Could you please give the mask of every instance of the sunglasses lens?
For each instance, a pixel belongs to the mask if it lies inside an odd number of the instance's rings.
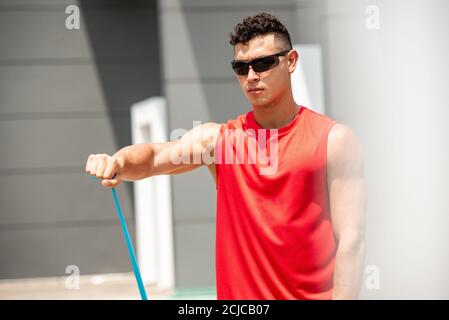
[[[249,65],[247,63],[243,62],[232,62],[232,67],[234,71],[237,75],[244,75],[248,74],[249,69]]]
[[[283,52],[277,54],[256,59],[248,62],[240,61],[232,61],[231,64],[234,71],[237,75],[247,75],[249,71],[250,64],[255,72],[263,72],[273,68],[278,65],[279,61],[277,56],[283,54]]]
[[[255,72],[262,72],[266,71],[270,69],[276,65],[278,61],[279,60],[275,57],[269,56],[271,57],[265,57],[257,60],[252,63],[252,66]]]

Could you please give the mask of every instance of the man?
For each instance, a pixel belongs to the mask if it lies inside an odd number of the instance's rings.
[[[178,140],[165,143],[152,143],[127,146],[111,156],[99,154],[89,156],[86,166],[86,171],[102,180],[102,186],[115,187],[124,180],[133,181],[161,174],[177,174],[189,171],[201,166],[207,166],[216,182],[217,196],[216,240],[216,280],[218,299],[354,299],[358,297],[362,275],[364,252],[365,193],[361,147],[353,133],[349,128],[327,117],[295,103],[292,96],[291,75],[297,66],[299,55],[292,47],[288,31],[277,18],[269,14],[262,13],[245,19],[236,26],[229,40],[234,47],[233,71],[253,110],[223,124],[207,123],[194,128]]]

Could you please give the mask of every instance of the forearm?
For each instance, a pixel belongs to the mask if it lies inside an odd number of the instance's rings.
[[[154,145],[149,143],[142,143],[128,146],[121,149],[112,156],[118,161],[119,165],[119,174],[121,179],[129,181],[135,181],[143,179],[151,176],[152,168],[154,164],[154,156],[155,152]]]
[[[355,300],[353,299],[358,299],[363,276],[363,272],[365,249],[364,239],[353,239],[348,241],[342,240],[340,242],[337,250],[335,267],[334,272],[334,280],[333,299],[337,300],[348,299]]]

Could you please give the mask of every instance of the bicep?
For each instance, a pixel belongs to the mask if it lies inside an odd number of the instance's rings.
[[[361,145],[350,128],[337,123],[329,133],[328,146],[328,154],[327,179],[329,194],[331,217],[336,237],[340,239],[343,235],[348,238],[359,239],[364,237],[366,202],[366,191],[363,170],[363,153]]]
[[[205,164],[204,159],[209,159],[208,154],[213,149],[219,130],[219,124],[213,123],[206,123],[192,129],[186,133],[179,139],[170,142],[154,144],[154,150],[155,154],[154,159],[154,168],[153,175],[164,174],[177,174],[187,172],[202,166]]]

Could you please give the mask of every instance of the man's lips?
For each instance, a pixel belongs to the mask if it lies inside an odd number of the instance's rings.
[[[247,89],[247,92],[250,93],[257,93],[263,91],[263,89],[261,88],[250,88],[252,89]]]

